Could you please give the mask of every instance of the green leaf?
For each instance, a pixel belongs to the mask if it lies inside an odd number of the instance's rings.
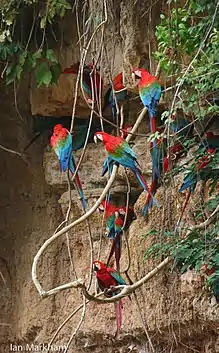
[[[44,84],[47,85],[49,85],[51,81],[52,77],[52,74],[48,67],[47,63],[45,62],[41,62],[37,67],[35,71],[35,75],[37,84],[37,87],[39,87]]]
[[[22,66],[24,66],[28,53],[27,51],[24,51],[20,54],[19,59],[19,64]]]
[[[22,66],[18,64],[17,66],[16,64],[16,73],[18,80],[20,80],[22,72],[23,72],[23,66]]]
[[[52,78],[52,74],[50,70],[46,72],[45,72],[42,80],[44,85],[49,86],[50,82],[51,84]]]
[[[46,49],[46,53],[45,55],[48,60],[53,63],[58,63],[58,61],[53,50],[52,49],[48,49],[47,51]]]
[[[57,83],[59,77],[62,71],[61,66],[59,63],[57,64],[55,64],[50,66],[50,70],[52,74],[52,78],[51,83]]]
[[[8,85],[16,80],[17,74],[16,67],[14,66],[8,66],[8,67],[6,71],[6,84]]]

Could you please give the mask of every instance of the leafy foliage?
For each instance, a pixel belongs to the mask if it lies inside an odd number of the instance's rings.
[[[183,74],[183,88],[179,94],[179,99],[175,106],[175,110],[181,109],[186,113],[202,119],[208,114],[213,114],[219,112],[218,106],[214,102],[214,95],[218,96],[219,84],[218,74],[219,66],[218,58],[219,40],[219,16],[216,14],[214,23],[211,23],[213,17],[216,10],[216,1],[208,2],[199,0],[197,1],[191,1],[183,7],[173,7],[170,14],[161,14],[161,21],[157,28],[156,34],[158,42],[158,50],[154,53],[154,57],[159,61],[163,70],[169,75],[177,75],[177,83],[181,82]],[[200,52],[190,69],[185,71],[189,62],[196,53],[201,46]],[[213,30],[206,39],[206,34],[211,25]],[[213,16],[208,16],[210,12]]]
[[[169,0],[169,13],[160,15],[161,21],[157,27],[156,34],[159,49],[153,55],[160,63],[164,72],[168,75],[176,78],[176,86],[179,85],[173,107],[171,99],[169,109],[163,113],[162,118],[167,126],[173,121],[171,116],[181,110],[185,115],[201,121],[207,117],[219,114],[218,98],[219,94],[219,81],[218,77],[219,67],[218,57],[219,45],[219,17],[216,11],[217,2],[202,0],[186,2],[185,6],[177,6],[177,1]],[[219,296],[219,248],[218,229],[219,223],[217,222],[206,229],[192,232],[185,239],[176,231],[163,232],[161,240],[157,233],[154,229],[146,235],[154,239],[153,245],[146,250],[144,259],[171,256],[181,274],[191,267],[199,272],[204,265],[207,279],[207,284],[211,287],[214,294]],[[196,167],[198,162],[206,153],[206,149],[198,142],[198,147],[193,155],[193,159],[188,166],[175,167],[171,172],[172,177],[180,172],[196,174],[198,182],[202,178]],[[215,153],[213,158],[210,158],[208,165],[204,169],[205,180],[210,180],[210,195],[214,192],[218,182],[219,172],[219,153]],[[207,204],[196,210],[195,215],[196,222],[203,221],[204,212],[212,212],[219,203],[219,195],[209,200]],[[192,145],[197,144],[197,135],[195,140],[180,140],[186,149]],[[209,30],[209,36],[205,35]]]
[[[147,249],[144,255],[145,259],[156,258],[163,256],[169,256],[173,258],[175,265],[179,270],[182,273],[189,269],[194,269],[197,273],[204,268],[208,276],[207,279],[207,284],[213,288],[219,281],[219,240],[218,236],[219,222],[214,223],[207,231],[195,231],[189,234],[188,238],[181,238],[178,232],[164,232],[162,239],[162,241],[157,242],[156,239],[159,233],[154,231],[150,232],[146,235],[154,238],[155,242],[151,247]],[[218,196],[212,200],[211,200],[207,206],[209,210],[212,210],[219,201],[219,196]],[[203,208],[201,211],[201,216],[203,213]]]
[[[35,75],[37,86],[45,85],[47,86],[57,81],[61,72],[61,68],[53,50],[48,48],[48,44],[45,40],[48,24],[52,25],[54,21],[66,14],[66,11],[73,8],[68,0],[54,0],[42,2],[38,0],[25,0],[21,2],[13,0],[9,2],[0,1],[0,17],[1,21],[0,36],[0,60],[2,64],[2,75],[8,85],[16,80],[20,80],[25,72],[33,71]],[[32,38],[36,34],[41,37],[41,42],[34,50]],[[32,20],[28,21],[28,14],[25,18],[25,24],[22,20],[22,27],[20,24],[22,13],[29,13]]]

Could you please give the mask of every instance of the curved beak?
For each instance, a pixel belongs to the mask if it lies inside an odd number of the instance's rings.
[[[124,211],[125,210],[121,208],[121,210],[120,208],[118,213],[122,215],[125,215],[127,213]]]
[[[94,264],[93,265],[93,270],[97,272],[98,271],[98,267]]]
[[[101,204],[97,209],[98,211],[102,213],[103,211],[104,213],[104,208]]]
[[[135,84],[136,84],[135,74],[136,73],[132,72],[132,79]]]
[[[98,139],[96,135],[95,134],[94,137],[94,141],[96,145],[98,141]]]

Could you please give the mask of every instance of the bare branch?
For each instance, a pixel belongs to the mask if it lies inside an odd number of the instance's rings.
[[[1,145],[0,144],[0,149],[1,149],[7,152],[17,155],[21,157],[25,157],[24,156],[23,154],[18,152],[11,149],[9,149]]]

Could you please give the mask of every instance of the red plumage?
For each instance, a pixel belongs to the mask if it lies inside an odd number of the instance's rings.
[[[99,132],[94,135],[96,135],[97,134],[102,136],[102,141],[104,144],[107,152],[112,153],[116,152],[115,151],[115,149],[119,148],[124,141],[125,141],[122,137],[118,136],[116,136],[110,135],[104,132]]]
[[[114,77],[113,81],[113,85],[116,92],[117,91],[121,90],[125,88],[123,84],[123,74],[122,72],[120,73]]]
[[[113,286],[116,286],[117,284],[116,280],[112,277],[111,272],[114,272],[115,270],[111,268],[106,267],[102,262],[98,261],[94,261],[93,263],[95,267],[97,264],[100,265],[100,269],[96,270],[96,272],[95,272],[99,287],[103,291],[106,289],[108,289]],[[109,295],[110,297],[113,295]]]

